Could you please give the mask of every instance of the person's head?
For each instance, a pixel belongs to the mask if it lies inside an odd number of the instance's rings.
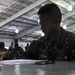
[[[45,6],[41,7],[39,11],[38,12],[39,17],[42,31],[46,34],[44,35],[49,35],[50,34],[51,35],[55,33],[58,28],[59,26],[60,28],[61,16],[61,12],[57,5],[55,4],[46,4]]]
[[[27,46],[29,46],[29,43],[27,43]]]
[[[11,46],[13,46],[13,42],[12,41]]]
[[[5,46],[4,42],[0,42],[0,47],[1,49],[5,47]]]
[[[13,45],[13,42],[10,44]]]

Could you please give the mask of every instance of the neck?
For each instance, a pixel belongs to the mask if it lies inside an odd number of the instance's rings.
[[[51,38],[51,42],[54,42],[59,40],[61,33],[61,28],[59,26],[59,28],[55,30],[54,34],[53,34],[49,37]]]

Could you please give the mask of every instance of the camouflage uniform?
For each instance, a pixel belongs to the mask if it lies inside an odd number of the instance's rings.
[[[68,32],[61,28],[61,35],[58,41],[54,42],[52,42],[50,41],[50,37],[46,38],[45,36],[40,38],[39,40],[36,40],[32,42],[29,48],[29,50],[30,51],[26,52],[26,58],[31,59],[41,59],[56,60],[73,60],[75,57],[75,35],[69,32]]]

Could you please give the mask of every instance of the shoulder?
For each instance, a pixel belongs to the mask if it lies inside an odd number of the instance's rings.
[[[67,32],[67,40],[69,47],[73,47],[74,49],[75,45],[75,34],[71,33],[72,32]]]
[[[7,51],[7,49],[5,48],[1,49],[0,50],[1,51]]]
[[[75,41],[75,34],[67,31],[67,37],[70,39],[68,40]]]
[[[39,42],[44,42],[46,39],[46,37],[44,36],[38,39]]]
[[[75,41],[75,34],[66,30],[62,29],[62,34],[64,38],[65,36],[65,39],[72,41],[72,40]]]
[[[44,41],[44,37],[42,37],[37,40],[33,40],[30,45],[29,47],[33,47],[40,46]]]
[[[37,40],[33,40],[31,43],[32,44],[43,42],[45,37],[41,37]]]
[[[63,29],[62,30],[62,39],[63,37],[62,41],[68,45],[70,46],[75,45],[75,34],[71,32],[67,31]]]

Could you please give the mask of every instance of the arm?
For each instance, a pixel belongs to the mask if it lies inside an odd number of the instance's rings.
[[[29,47],[29,50],[25,52],[26,59],[38,59],[39,54],[38,53],[38,41],[32,41]]]

